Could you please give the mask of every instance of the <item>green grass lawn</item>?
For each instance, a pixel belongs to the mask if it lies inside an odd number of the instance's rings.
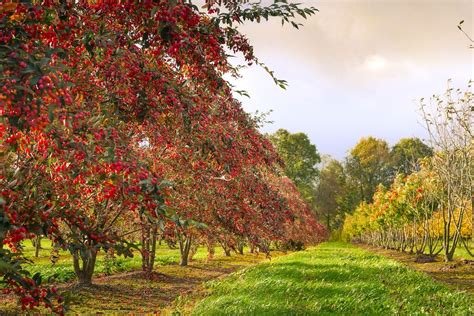
[[[193,314],[200,315],[318,315],[326,314],[351,315],[391,315],[395,314],[414,315],[426,314],[435,315],[472,315],[474,311],[474,298],[466,293],[456,291],[434,280],[427,275],[410,269],[402,264],[348,244],[331,242],[300,252],[277,258],[268,263],[261,264],[235,273],[225,279],[207,282],[209,295],[195,306]]]
[[[46,280],[51,276],[55,276],[57,282],[65,282],[74,280],[75,276],[72,264],[72,258],[68,251],[60,251],[60,256],[56,264],[52,264],[50,259],[51,247],[51,242],[45,238],[42,242],[42,249],[40,250],[38,258],[34,257],[34,248],[29,240],[23,244],[23,251],[25,256],[33,262],[26,266],[27,270],[33,274],[39,272],[43,275],[43,279]],[[120,272],[137,270],[141,269],[141,256],[136,250],[132,258],[116,257],[112,262],[106,263],[104,253],[99,253],[95,270],[95,275],[101,275]],[[165,265],[179,262],[179,249],[171,249],[165,244],[158,246],[156,257],[156,265]],[[459,246],[456,251],[455,257],[460,258],[471,258],[463,247]],[[201,246],[193,259],[204,259],[207,255],[207,249]],[[217,257],[224,254],[220,247],[215,247]]]

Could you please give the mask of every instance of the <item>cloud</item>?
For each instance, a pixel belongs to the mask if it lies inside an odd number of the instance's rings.
[[[368,56],[365,60],[363,64],[363,67],[368,70],[374,72],[382,71],[382,70],[386,69],[387,65],[387,61],[384,57],[377,55],[371,55],[373,56]]]
[[[467,48],[469,43],[455,25],[464,18],[466,30],[471,30],[473,25],[473,2],[469,0],[381,0],[305,0],[304,4],[316,6],[321,12],[303,22],[305,26],[299,30],[281,26],[277,20],[259,24],[246,24],[240,28],[254,45],[256,55],[272,69],[278,77],[289,81],[289,87],[285,92],[275,86],[266,73],[257,67],[247,69],[243,72],[244,77],[236,82],[237,88],[249,91],[251,99],[243,99],[244,107],[249,111],[274,109],[270,119],[274,121],[273,125],[265,127],[263,131],[272,131],[280,128],[306,132],[321,151],[341,159],[361,136],[373,135],[385,139],[394,144],[399,138],[414,136],[424,137],[426,131],[419,125],[418,104],[413,100],[444,92],[447,78],[455,78],[455,87],[464,87],[473,76],[474,62],[474,51]]]

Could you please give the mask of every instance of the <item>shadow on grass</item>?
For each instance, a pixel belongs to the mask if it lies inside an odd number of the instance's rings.
[[[443,286],[434,282],[427,276],[410,270],[394,262],[352,247],[340,247],[336,244],[329,248],[322,247],[284,257],[270,264],[263,264],[242,273],[237,273],[222,281],[209,284],[211,295],[196,306],[194,313],[201,315],[272,315],[355,314],[359,315],[376,314],[457,314],[462,315],[470,312],[470,301],[464,294],[452,295],[451,291]]]
[[[417,255],[409,253],[392,250],[378,248],[365,245],[359,245],[363,248],[369,250],[369,251],[395,260],[401,262],[410,267],[428,274],[434,278],[447,284],[459,290],[465,290],[474,295],[474,265],[469,262],[465,263],[460,258],[456,259],[452,262],[445,262],[441,256],[437,257],[435,262],[429,262],[423,263],[415,262],[416,256]]]
[[[248,311],[255,315],[287,315],[357,311],[361,313],[375,313],[385,310],[383,299],[388,297],[389,293],[377,279],[369,276],[379,274],[382,269],[372,268],[363,269],[355,266],[341,267],[337,265],[325,264],[310,264],[294,262],[290,263],[280,263],[252,270],[241,280],[229,280],[230,283],[239,282],[239,288],[225,286],[217,291],[221,296],[212,310],[207,310],[204,314],[240,314],[241,306],[232,306],[236,301],[247,302],[248,306],[253,306]],[[379,301],[372,301],[372,297],[378,297]],[[262,282],[258,282],[258,278],[262,278]]]
[[[258,262],[254,256],[245,255],[243,256],[236,256],[230,259],[217,258],[208,262],[201,260],[192,261],[187,267],[182,267],[175,263],[157,267],[158,271],[149,276],[140,271],[128,272],[101,278],[96,278],[92,287],[73,290],[71,294],[71,300],[72,312],[81,314],[86,313],[133,311],[140,313],[155,313],[171,305],[179,297],[184,297],[195,292],[204,282],[212,280]]]
[[[71,298],[72,312],[82,313],[86,312],[109,311],[123,311],[152,312],[158,311],[162,308],[172,303],[178,296],[186,294],[192,291],[195,287],[204,282],[209,280],[222,273],[219,271],[214,271],[210,270],[204,273],[194,267],[189,267],[186,272],[182,271],[184,267],[176,266],[167,266],[164,273],[155,273],[151,276],[145,274],[141,272],[126,273],[119,277],[115,276],[96,280],[94,285],[89,287],[71,289]]]

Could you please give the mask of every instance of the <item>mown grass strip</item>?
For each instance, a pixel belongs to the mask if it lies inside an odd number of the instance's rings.
[[[198,315],[319,315],[329,314],[348,315],[400,314],[419,315],[425,314],[436,315],[468,315],[474,313],[474,299],[468,294],[453,290],[422,273],[410,269],[402,264],[345,243],[325,243],[309,250],[277,258],[270,263],[263,264],[235,273],[225,279],[206,283],[210,295],[196,305],[193,314]]]

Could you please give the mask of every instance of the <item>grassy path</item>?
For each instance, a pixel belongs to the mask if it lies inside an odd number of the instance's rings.
[[[71,315],[148,313],[171,314],[226,315],[383,315],[401,314],[408,315],[430,314],[453,315],[474,315],[474,296],[448,288],[443,284],[435,281],[427,275],[407,268],[402,263],[344,243],[325,243],[307,251],[294,253],[284,256],[280,253],[274,253],[271,262],[262,255],[257,256],[250,254],[225,257],[220,253],[211,261],[205,261],[205,250],[201,249],[189,267],[182,268],[176,264],[179,254],[176,250],[160,249],[157,272],[152,279],[145,278],[139,270],[139,258],[120,259],[112,276],[100,277],[101,271],[95,279],[95,286],[80,290],[68,284],[60,286],[70,291]],[[30,268],[46,273],[59,273],[66,281],[72,272],[67,254],[61,253],[59,264],[51,268],[46,251],[39,257]],[[0,315],[8,314],[15,315],[19,314],[13,298],[0,296]],[[98,266],[100,271],[105,267],[101,260]]]
[[[445,285],[435,281],[427,275],[410,269],[395,261],[371,253],[365,250],[343,243],[325,243],[309,250],[274,259],[271,263],[265,263],[238,272],[222,280],[208,282],[209,296],[196,305],[193,313],[200,315],[317,315],[325,314],[350,315],[390,315],[394,314],[417,315],[423,314],[460,315],[474,315],[474,300],[471,295],[451,289]]]

